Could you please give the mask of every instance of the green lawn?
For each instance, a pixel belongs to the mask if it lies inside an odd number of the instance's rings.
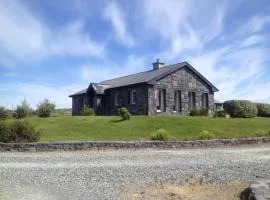
[[[270,118],[240,119],[211,118],[207,117],[167,116],[147,117],[149,116],[132,116],[131,121],[119,121],[120,118],[116,116],[93,116],[85,117],[81,116],[77,117],[65,116],[63,117],[37,118],[38,117],[28,118],[28,120],[35,126],[42,130],[41,141],[56,141],[79,140],[148,140],[151,134],[151,132],[159,128],[167,129],[172,140],[184,140],[197,139],[201,130],[206,130],[215,134],[216,138],[222,138],[243,137],[254,136],[256,131],[261,130],[268,132],[270,131]]]

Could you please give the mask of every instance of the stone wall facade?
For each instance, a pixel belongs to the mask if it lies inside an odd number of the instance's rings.
[[[191,108],[189,108],[189,92],[193,92],[195,94],[194,98],[195,100],[194,105],[196,109],[203,109],[202,96],[203,95],[207,94],[208,98],[208,104],[207,108],[211,113],[214,109],[214,93],[210,87],[199,77],[187,67],[185,67],[176,71],[161,78],[151,85],[145,83],[125,86],[123,87],[107,89],[103,95],[96,95],[92,89],[88,89],[86,94],[79,95],[72,98],[72,115],[79,115],[83,109],[84,105],[88,105],[93,108],[98,115],[116,115],[119,107],[126,107],[132,115],[150,115],[165,114],[163,115],[179,114],[184,115],[188,113]],[[166,100],[162,100],[165,105],[163,110],[159,112],[157,109],[157,95],[156,91],[160,89],[163,90],[164,98]],[[174,106],[174,92],[178,90],[181,94],[181,111],[177,111],[173,110]],[[130,103],[130,91],[136,91],[136,98],[135,103]],[[119,95],[119,101],[116,105],[115,100],[115,95]]]
[[[82,94],[82,95],[73,96],[72,99],[72,115],[80,115],[82,110],[83,110],[84,105],[87,105],[88,104],[88,100],[86,96],[87,95]]]
[[[142,85],[137,85],[122,87],[121,88],[109,89],[105,94],[105,101],[106,113],[110,115],[116,115],[117,113],[118,108],[122,107],[126,107],[132,115],[147,115],[148,113],[148,85],[144,84],[140,84]],[[136,92],[136,99],[134,105],[130,100],[130,94],[134,89]],[[118,93],[120,100],[119,104],[115,106],[115,97],[116,93]]]
[[[182,68],[177,71],[168,75],[165,77],[157,81],[156,85],[152,86],[148,88],[148,115],[165,114],[187,114],[188,110],[188,92],[195,92],[195,99],[196,109],[200,109],[204,107],[202,107],[202,94],[208,94],[208,108],[211,113],[214,109],[214,94],[206,83],[203,82],[200,78],[187,68]],[[163,89],[167,92],[165,96],[166,100],[165,112],[158,113],[156,107],[157,97],[155,93],[156,89]],[[182,108],[182,112],[173,112],[174,98],[174,91],[181,91]]]

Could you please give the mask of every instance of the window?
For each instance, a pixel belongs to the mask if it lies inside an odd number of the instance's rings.
[[[130,93],[130,98],[131,104],[136,104],[136,90],[132,90]]]
[[[209,106],[208,93],[203,93],[202,96],[202,108],[208,109]]]
[[[166,105],[166,90],[164,89],[157,89],[156,92],[156,96],[155,94],[156,100],[156,108],[158,112],[160,112],[165,111]]]
[[[181,91],[176,91],[178,90],[174,91],[174,98],[173,111],[176,112],[182,112],[182,104]]]
[[[115,92],[114,97],[114,102],[115,106],[118,106],[120,103],[120,96],[118,92]]]
[[[196,93],[194,92],[188,92],[188,108],[189,110],[196,109]]]

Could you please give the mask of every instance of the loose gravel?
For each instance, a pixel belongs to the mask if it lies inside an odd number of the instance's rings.
[[[21,153],[16,152],[12,153],[8,152],[0,153],[0,200],[13,200],[17,199],[28,200],[38,200],[87,199],[119,199],[119,197],[126,189],[140,185],[150,185],[159,182],[178,184],[189,184],[195,180],[205,183],[221,183],[240,180],[251,181],[255,176],[270,177],[270,145],[264,145],[262,146],[200,149],[170,150],[108,151],[101,152],[93,151],[61,152]]]

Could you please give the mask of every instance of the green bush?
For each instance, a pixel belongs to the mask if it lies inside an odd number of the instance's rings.
[[[39,117],[50,117],[51,113],[54,111],[55,107],[56,107],[54,103],[51,103],[48,99],[44,99],[44,100],[40,102],[37,106],[37,110],[36,111]]]
[[[6,122],[2,121],[0,121],[0,142],[9,142],[10,132],[10,130]]]
[[[84,106],[84,107],[81,113],[82,116],[91,116],[95,115],[95,111],[89,106],[88,105]]]
[[[268,132],[261,129],[259,129],[255,131],[254,135],[257,137],[259,137],[270,136],[270,131]]]
[[[226,117],[226,113],[223,111],[215,111],[213,116],[214,118],[221,117]]]
[[[16,119],[17,117],[18,119],[26,117],[28,113],[28,110],[24,107],[20,105],[18,106],[17,107],[15,111],[16,115]]]
[[[190,116],[208,116],[208,110],[206,109],[192,109],[190,112]]]
[[[151,137],[149,138],[152,140],[166,141],[170,140],[169,139],[168,131],[165,129],[160,128],[158,129],[152,133]]]
[[[257,107],[251,102],[247,100],[229,100],[231,101],[226,101],[223,106],[226,113],[230,114],[231,117],[238,117],[249,118],[256,117],[257,115]]]
[[[198,139],[203,140],[205,140],[214,139],[215,137],[214,133],[209,133],[211,132],[205,130],[201,132],[198,138]]]
[[[27,121],[15,120],[9,123],[0,122],[0,142],[13,142],[17,143],[22,142],[36,142],[39,140],[40,136],[40,131],[36,130],[32,125],[30,125]]]
[[[19,118],[17,119],[23,118],[27,116],[31,115],[32,110],[30,106],[27,102],[26,100],[25,100],[21,102],[21,105],[18,105],[15,111],[16,112],[11,115],[15,118]]]
[[[258,112],[257,116],[264,117],[270,117],[270,104],[266,104],[258,103],[256,105]]]
[[[8,111],[5,107],[1,106],[0,107],[0,120],[4,120],[8,118],[9,118],[9,112]]]
[[[122,107],[118,109],[118,114],[122,119],[123,120],[129,120],[131,116],[131,115],[127,109],[128,108]]]

